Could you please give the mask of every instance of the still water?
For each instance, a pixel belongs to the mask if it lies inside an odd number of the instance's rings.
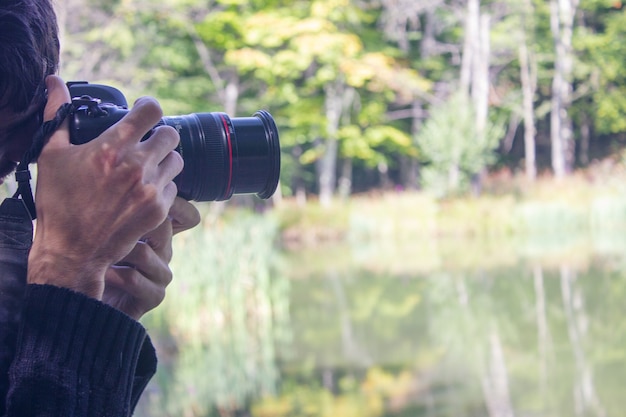
[[[145,320],[159,352],[160,368],[138,407],[137,416],[376,417],[397,417],[624,416],[626,376],[626,239],[617,236],[537,236],[493,242],[461,240],[445,241],[350,241],[340,244],[286,251],[267,244],[275,230],[252,221],[244,227],[224,231],[220,238],[201,232],[182,240],[174,266],[177,277],[162,308]]]

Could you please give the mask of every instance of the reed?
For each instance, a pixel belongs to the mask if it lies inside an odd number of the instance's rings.
[[[552,235],[567,236],[588,235],[603,236],[626,232],[626,187],[619,181],[594,182],[576,177],[565,180],[544,180],[532,186],[511,187],[508,192],[485,193],[478,197],[466,196],[444,199],[422,192],[393,192],[381,194],[356,196],[344,202],[336,201],[331,208],[322,208],[314,201],[302,207],[288,202],[275,212],[280,221],[281,234],[287,245],[316,245],[330,241],[362,241],[386,239],[390,240],[456,238],[504,239],[548,236]]]
[[[153,391],[167,395],[156,395],[143,401],[147,415],[157,416],[183,415],[206,416],[212,408],[224,409],[245,403],[250,397],[274,392],[278,377],[275,361],[277,348],[289,339],[289,284],[280,271],[280,262],[274,247],[277,230],[275,221],[269,216],[261,216],[242,210],[229,216],[237,221],[228,222],[207,220],[198,228],[175,238],[175,256],[171,264],[175,279],[168,289],[168,296],[162,306],[147,318],[146,324],[156,335],[155,340],[163,365]]]

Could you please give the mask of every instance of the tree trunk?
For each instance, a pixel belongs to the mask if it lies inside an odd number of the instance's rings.
[[[350,196],[352,189],[352,159],[347,158],[343,160],[341,168],[341,176],[338,182],[338,193],[341,199],[346,199]]]
[[[590,160],[589,157],[589,151],[591,136],[591,121],[589,115],[586,113],[584,113],[581,119],[580,134],[580,140],[579,157],[578,159],[580,164],[584,166],[588,165]]]
[[[414,190],[418,189],[419,166],[418,162],[415,158],[404,155],[399,157],[400,176],[401,178],[401,183],[404,188],[408,190]]]
[[[509,380],[501,339],[497,330],[494,328],[489,336],[489,354],[487,368],[482,377],[482,388],[489,417],[514,417],[513,405],[510,397]]]
[[[488,118],[489,77],[490,47],[490,15],[483,14],[479,16],[479,23],[477,35],[477,48],[473,56],[472,84],[471,91],[471,96],[476,112],[476,127],[479,135],[485,135]]]
[[[335,191],[337,156],[338,158],[338,145],[337,136],[342,110],[343,85],[341,81],[337,81],[334,83],[329,83],[325,88],[325,95],[326,131],[326,138],[324,144],[323,155],[318,165],[319,194],[320,204],[324,207],[328,207],[331,203]]]
[[[535,295],[535,308],[537,327],[538,350],[540,361],[540,379],[539,390],[542,394],[546,392],[547,384],[547,378],[548,374],[547,369],[548,348],[550,339],[546,308],[546,299],[542,266],[536,265],[533,269],[533,276]]]
[[[469,96],[471,87],[472,75],[475,59],[475,55],[477,51],[479,43],[478,39],[479,35],[478,30],[480,9],[479,4],[479,0],[468,0],[467,7],[467,15],[464,32],[464,40],[461,67],[460,80],[460,90]]]
[[[302,154],[302,147],[299,145],[297,145],[293,148],[292,153],[293,157],[296,162],[295,166],[296,166],[295,172],[292,179],[292,185],[298,206],[304,207],[306,204],[306,189],[303,177],[303,171],[302,164],[298,163]]]
[[[561,291],[567,328],[576,367],[576,384],[574,390],[575,409],[579,415],[594,415],[598,417],[605,417],[607,413],[596,391],[592,368],[587,357],[584,346],[589,320],[585,309],[584,296],[576,284],[577,277],[574,271],[566,266],[560,266],[560,275]]]
[[[475,127],[478,135],[485,135],[488,121],[489,75],[490,47],[490,15],[480,13],[480,0],[468,0],[467,7],[467,18],[465,26],[465,37],[463,51],[461,74],[461,91],[465,92],[471,99],[475,113]],[[452,167],[449,173],[449,185],[458,187],[460,178],[459,167]],[[481,188],[481,176],[477,174],[474,178],[478,181],[475,185],[477,189]]]
[[[574,149],[572,123],[568,113],[572,98],[572,70],[573,66],[572,37],[575,11],[578,5],[578,0],[550,0],[550,7],[551,15],[550,19],[551,29],[555,46],[555,59],[554,74],[552,86],[551,118],[552,167],[556,177],[560,179],[572,171],[574,159]]]
[[[384,162],[380,162],[377,166],[377,169],[379,173],[380,179],[380,185],[382,189],[387,190],[391,189],[392,187],[392,182],[389,175],[389,167],[387,163],[383,161]]]
[[[533,182],[536,178],[537,173],[536,168],[536,146],[535,142],[536,130],[533,105],[536,88],[536,81],[528,47],[526,33],[527,28],[525,16],[532,14],[530,1],[526,0],[525,4],[526,9],[522,16],[523,21],[521,32],[521,40],[519,49],[520,71],[522,94],[522,100],[524,127],[525,170],[526,177],[529,181]]]

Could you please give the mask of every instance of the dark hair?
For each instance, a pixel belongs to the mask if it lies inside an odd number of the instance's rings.
[[[58,27],[55,13],[50,0],[0,0],[0,109],[8,109],[17,113],[26,110],[32,101],[36,94],[43,94],[42,87],[45,76],[56,73],[59,61],[59,50]]]

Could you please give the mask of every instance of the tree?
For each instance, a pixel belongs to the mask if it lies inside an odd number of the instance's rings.
[[[585,86],[590,92],[588,101],[583,104],[586,108],[579,109],[579,113],[584,112],[591,121],[593,129],[599,134],[610,135],[619,134],[626,130],[626,68],[623,62],[623,58],[626,53],[626,46],[619,40],[626,36],[626,9],[617,7],[617,3],[608,1],[583,1],[580,8],[584,13],[584,26],[578,28],[574,45],[581,55],[582,65],[578,65],[578,78],[588,80]]]
[[[537,173],[536,162],[536,148],[535,139],[536,131],[534,111],[534,98],[537,86],[536,66],[534,55],[530,46],[529,37],[533,33],[532,27],[530,22],[533,16],[532,4],[530,0],[524,0],[522,5],[521,18],[522,23],[520,33],[521,37],[518,50],[520,66],[520,76],[522,95],[522,108],[524,124],[524,147],[525,169],[526,178],[530,181],[534,181]]]
[[[574,160],[574,145],[572,121],[568,114],[572,101],[573,50],[572,43],[574,19],[579,0],[550,0],[550,23],[555,49],[554,74],[552,84],[551,119],[550,123],[551,131],[552,155],[552,165],[555,176],[559,179],[572,171]]]
[[[425,123],[417,138],[426,165],[423,170],[425,185],[439,194],[447,194],[451,192],[456,192],[468,185],[473,176],[495,159],[494,151],[503,132],[501,126],[488,121],[484,130],[479,131],[476,122],[476,115],[473,105],[464,93],[460,92],[442,105],[435,107],[431,113],[431,117]]]

